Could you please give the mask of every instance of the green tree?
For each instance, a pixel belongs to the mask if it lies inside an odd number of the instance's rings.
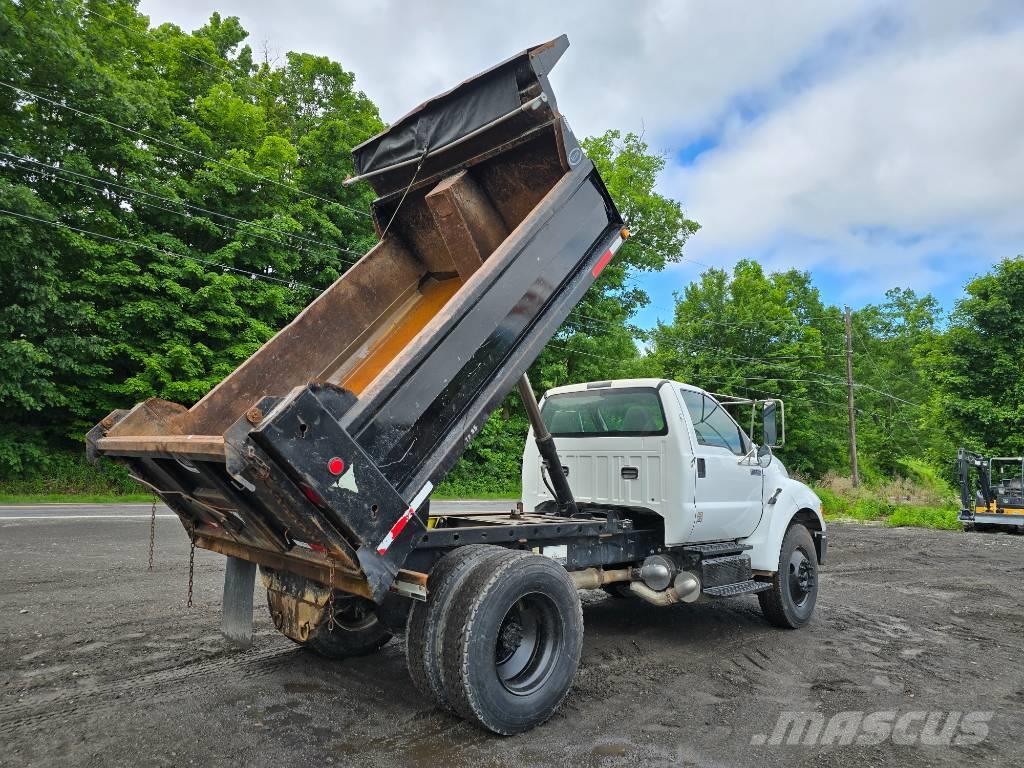
[[[868,305],[853,313],[853,339],[858,420],[858,445],[870,468],[888,476],[903,472],[903,457],[920,457],[932,449],[941,433],[928,429],[926,404],[931,396],[934,383],[920,365],[941,336],[942,311],[936,299],[929,295],[920,296],[910,289],[895,288],[887,292],[885,303]]]
[[[678,297],[671,323],[659,323],[652,333],[652,365],[657,374],[689,383],[717,393],[749,398],[782,397],[786,406],[786,446],[783,454],[788,467],[812,476],[846,466],[844,386],[841,379],[842,319],[838,309],[824,305],[808,274],[794,270],[766,274],[756,262],[740,261],[731,274],[719,269],[708,269]],[[749,416],[749,410],[735,413],[743,424]]]
[[[946,453],[951,459],[954,439],[990,455],[1024,455],[1024,256],[1002,260],[991,273],[978,277],[967,284],[964,296],[951,314],[948,331],[938,341],[925,363],[925,369],[936,385],[932,403],[931,429],[948,433],[953,439],[947,443]]]
[[[384,127],[374,105],[355,88],[353,75],[324,57],[290,53],[284,65],[255,64],[239,19],[212,14],[209,24],[190,34],[169,23],[153,29],[132,2],[26,0],[22,3],[0,2],[0,80],[14,87],[0,87],[0,207],[17,215],[0,215],[0,267],[3,271],[0,355],[0,476],[42,467],[50,449],[65,447],[79,451],[82,433],[113,408],[153,395],[191,404],[239,364],[360,256],[376,238],[367,212],[369,189],[342,189],[336,181],[352,172],[350,148]]]

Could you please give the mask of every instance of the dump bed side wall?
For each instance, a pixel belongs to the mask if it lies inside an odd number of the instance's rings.
[[[345,359],[347,350],[356,345],[393,303],[415,287],[425,274],[425,268],[397,237],[389,237],[380,243],[349,269],[298,316],[192,408],[177,431],[187,434],[221,434],[263,396],[269,394],[283,395],[295,386],[328,377],[331,369]]]
[[[418,487],[428,479],[436,480],[457,458],[496,402],[478,400],[492,388],[502,397],[531,363],[592,281],[591,266],[622,225],[591,163],[587,160],[559,183],[546,200],[491,258],[496,269],[481,268],[441,319],[438,334],[424,334],[420,344],[405,351],[409,359],[369,406],[357,404],[345,421],[365,450],[397,488]]]

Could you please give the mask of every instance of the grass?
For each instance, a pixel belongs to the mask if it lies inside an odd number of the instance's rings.
[[[154,495],[150,493],[124,494],[120,495],[106,494],[61,494],[0,494],[0,505],[46,504],[67,503],[94,504],[143,503],[151,503],[154,499]]]
[[[93,504],[146,503],[154,500],[154,495],[129,477],[126,468],[106,460],[97,465],[90,464],[81,453],[55,453],[45,465],[33,472],[7,477],[0,481],[0,505],[27,504],[80,503]]]
[[[522,496],[516,491],[479,491],[463,493],[456,491],[446,491],[443,486],[438,491],[431,494],[431,499],[440,501],[447,500],[519,500]]]
[[[878,523],[889,527],[918,527],[951,530],[962,529],[957,517],[957,506],[953,490],[934,473],[927,472],[927,466],[913,466],[911,476],[854,488],[849,478],[833,475],[825,477],[814,489],[822,502],[826,520]]]
[[[0,479],[0,505],[62,503],[113,504],[120,503],[148,503],[154,498],[145,488],[130,478],[125,468],[105,459],[97,465],[89,464],[81,453],[55,453],[44,466],[31,473],[8,476]],[[470,484],[452,477],[439,484],[432,497],[438,500],[458,500],[463,499],[500,500],[521,498],[518,483],[476,476]]]
[[[896,508],[886,521],[886,525],[896,527],[919,527],[952,530],[962,530],[962,525],[957,516],[957,510],[950,508],[938,508],[906,506]]]

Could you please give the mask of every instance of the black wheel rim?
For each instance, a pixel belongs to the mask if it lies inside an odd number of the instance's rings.
[[[523,596],[512,605],[502,621],[497,634],[495,652],[495,667],[498,678],[506,690],[516,695],[529,695],[543,686],[555,666],[563,640],[561,626],[554,603],[545,595],[536,593]]]
[[[336,594],[334,604],[334,623],[335,629],[355,632],[367,629],[377,621],[375,606],[372,602],[364,598],[348,595],[339,598]],[[332,609],[328,603],[327,610]],[[323,623],[327,623],[326,616]]]
[[[807,603],[814,591],[816,584],[816,576],[813,564],[803,550],[797,549],[791,554],[788,570],[788,586],[791,598],[795,606],[802,607]]]

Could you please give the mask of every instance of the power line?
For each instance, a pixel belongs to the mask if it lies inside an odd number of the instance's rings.
[[[97,121],[110,126],[141,137],[147,140],[202,159],[236,172],[241,172],[249,176],[283,188],[291,190],[308,197],[332,205],[336,205],[351,212],[367,217],[371,214],[303,190],[293,185],[266,177],[253,171],[226,163],[180,145],[157,138],[145,133],[114,122],[102,117],[39,95],[4,81],[0,80],[0,85],[22,94]]]
[[[866,357],[872,369],[880,379],[891,386],[893,381],[888,377],[882,374],[861,334],[857,331],[855,326],[851,326],[851,330],[860,343]],[[910,422],[902,406],[895,402],[891,402],[891,406],[899,419],[905,426],[913,432],[919,431],[919,428],[914,427]],[[888,432],[888,436],[893,439],[891,427]]]
[[[813,404],[835,409],[841,409],[845,406],[837,403],[811,399],[801,395],[794,395],[792,396],[786,396],[784,400],[794,400]],[[736,386],[745,390],[755,392],[773,397],[778,395],[770,391],[761,389],[745,384],[737,384]],[[698,378],[729,383],[729,379],[718,376],[704,376]]]
[[[691,346],[678,343],[671,346],[682,352],[692,351],[699,349],[707,350],[713,352],[717,357],[745,362],[757,363],[767,365],[778,365],[782,367],[791,367],[795,363],[785,362],[792,357],[764,358],[757,358],[733,354],[718,347],[697,344]],[[577,325],[576,328],[590,334],[591,330],[582,325]],[[577,322],[570,318],[570,322],[575,324]]]
[[[574,349],[551,342],[545,346],[552,348],[614,363],[621,364],[622,360],[606,356]],[[801,395],[791,395],[784,398],[788,400],[811,403],[828,407],[846,408],[840,404],[810,399]],[[758,392],[775,397],[778,393],[773,393],[745,384],[737,384],[738,387],[751,391]],[[698,375],[693,378],[697,379],[712,380],[724,382],[730,382],[730,378],[719,376]],[[792,380],[781,379],[776,381],[788,382]]]
[[[180,254],[143,243],[87,230],[64,223],[41,218],[0,208],[0,213],[72,231],[86,235],[141,248],[172,257],[188,259],[195,262],[223,270],[247,275],[255,279],[260,279],[281,284],[293,290],[298,287],[313,291],[318,294],[322,291],[309,285],[293,280],[287,280],[203,259],[186,254]]]
[[[734,376],[729,378],[750,381],[773,381],[781,383],[804,383],[830,387],[838,386],[845,383],[843,379],[812,371],[806,371],[805,375],[816,378],[786,378],[766,376]],[[719,348],[708,346],[702,347],[714,351],[721,357],[748,362],[764,364],[776,364],[780,359],[757,358],[731,354]],[[867,389],[887,398],[918,408],[923,407],[867,384],[854,382],[854,387]],[[578,354],[607,360],[612,362],[621,363],[619,360],[552,344],[548,345]],[[792,368],[794,363],[784,363],[780,365]],[[912,428],[908,422],[907,426]]]
[[[845,356],[841,353],[808,353],[801,355],[783,355],[775,356],[769,359],[761,358],[753,358],[749,357],[741,358],[753,361],[763,361],[772,362],[776,360],[839,357]],[[612,328],[616,328],[623,327],[613,323],[581,314],[576,309],[570,313],[596,324]],[[703,344],[702,343],[691,340],[686,342],[677,342],[677,344],[693,345],[697,347],[703,348],[720,350],[721,348]]]
[[[57,174],[65,174],[87,179],[109,187],[114,187],[209,215],[233,221],[280,235],[289,239],[293,238],[321,245],[325,248],[361,256],[358,252],[338,246],[334,246],[320,241],[273,228],[251,220],[247,220],[221,213],[112,181],[23,157],[0,150],[0,155],[25,163],[29,163]],[[273,239],[226,225],[215,224],[213,225],[261,239],[279,246],[314,255],[328,255],[297,246],[281,243]],[[133,201],[139,204],[149,206],[191,219],[201,218],[181,211],[177,211],[143,201]],[[96,191],[102,191],[94,187],[58,177],[50,177],[56,182],[72,184]],[[22,166],[14,166],[30,172],[44,174],[48,172]],[[358,261],[336,256],[341,261],[353,265]]]

